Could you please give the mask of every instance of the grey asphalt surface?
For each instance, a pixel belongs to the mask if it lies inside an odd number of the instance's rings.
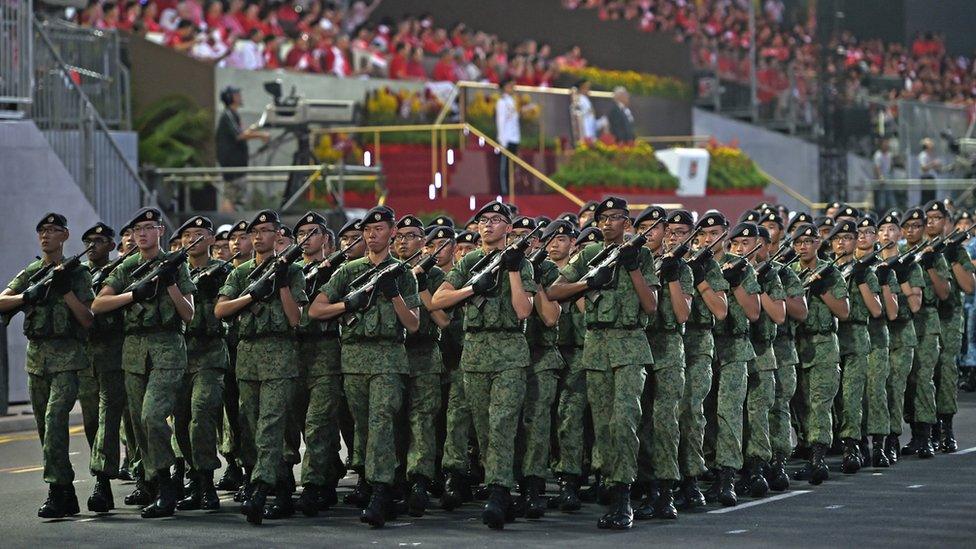
[[[247,524],[228,494],[222,493],[223,509],[215,512],[183,512],[172,518],[151,521],[140,519],[137,509],[125,507],[120,499],[132,489],[131,483],[112,482],[118,509],[109,515],[95,516],[84,509],[92,484],[87,472],[88,449],[79,426],[72,429],[71,448],[82,514],[67,520],[41,520],[35,513],[47,490],[41,479],[39,443],[33,433],[0,434],[0,546],[11,548],[60,545],[113,547],[154,546],[266,547],[309,545],[331,547],[502,547],[525,546],[603,547],[660,545],[698,547],[920,547],[973,547],[976,542],[976,394],[962,393],[955,423],[960,452],[950,455],[940,454],[929,460],[906,458],[890,469],[865,469],[852,477],[839,473],[839,457],[831,458],[831,480],[817,487],[795,482],[788,493],[755,500],[743,497],[733,509],[710,504],[703,512],[683,513],[677,521],[640,521],[628,532],[605,532],[595,527],[603,508],[591,504],[575,515],[551,512],[544,519],[532,521],[521,519],[497,533],[481,525],[478,505],[470,504],[452,513],[435,510],[419,520],[405,516],[377,531],[359,522],[359,511],[343,504],[313,519],[298,517],[283,521],[268,521],[260,528]],[[348,491],[356,479],[347,477],[339,489]]]

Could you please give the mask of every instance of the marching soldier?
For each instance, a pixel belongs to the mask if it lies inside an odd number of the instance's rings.
[[[157,499],[142,509],[142,518],[157,518],[173,515],[176,506],[177,488],[170,477],[170,467],[176,462],[171,442],[172,432],[166,419],[173,415],[187,365],[186,343],[183,334],[184,326],[192,320],[194,312],[193,286],[185,261],[178,261],[182,256],[160,250],[160,239],[164,230],[159,210],[150,207],[141,209],[130,222],[139,253],[131,256],[110,274],[92,305],[94,314],[104,314],[124,307],[124,339],[122,357],[129,412],[142,458],[144,481],[154,481],[158,491]],[[136,269],[143,270],[146,262],[153,262],[155,267],[141,277],[134,276]],[[135,504],[147,503],[144,498]]]
[[[214,243],[211,247],[211,257],[220,261],[228,261],[232,256],[229,244],[229,230],[223,230],[216,233],[214,237]]]
[[[465,256],[479,247],[481,239],[480,234],[476,231],[472,232],[467,230],[458,233],[456,237],[455,256],[455,263],[458,263]]]
[[[70,236],[65,216],[57,213],[48,213],[35,225],[42,257],[31,263],[12,280],[0,295],[0,312],[10,314],[19,309],[25,309],[24,333],[28,340],[26,367],[28,375],[28,389],[42,447],[44,480],[49,486],[48,497],[37,513],[40,518],[60,518],[77,514],[79,508],[73,485],[74,473],[69,457],[68,418],[77,397],[79,384],[78,372],[89,367],[84,345],[84,330],[92,325],[93,317],[89,307],[93,298],[90,274],[85,266],[60,266],[64,259],[63,246]],[[46,285],[36,284],[47,276],[51,277]]]

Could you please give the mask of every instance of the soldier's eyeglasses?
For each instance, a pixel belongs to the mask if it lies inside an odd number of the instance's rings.
[[[604,214],[597,217],[597,223],[603,223],[617,221],[621,221],[629,218],[628,216],[623,214]]]
[[[483,226],[486,225],[494,225],[506,223],[509,221],[503,217],[482,217],[478,219],[478,224]]]
[[[395,235],[394,240],[397,241],[411,241],[418,240],[424,238],[420,235],[412,234],[406,233],[408,234],[399,234]]]

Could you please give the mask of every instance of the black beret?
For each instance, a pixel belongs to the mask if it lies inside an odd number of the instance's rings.
[[[101,222],[99,222],[85,231],[82,235],[82,240],[84,240],[91,236],[102,236],[111,240],[113,240],[115,236],[114,230],[109,226]]]
[[[267,209],[265,210],[259,211],[247,226],[247,231],[251,232],[258,224],[271,223],[277,226],[280,225],[280,220],[277,212],[273,210]]]
[[[513,228],[522,229],[536,229],[536,221],[532,218],[524,216],[518,216],[512,223]]]
[[[397,221],[395,226],[397,229],[404,228],[416,228],[423,232],[424,228],[423,222],[417,217],[412,215],[406,215]]]
[[[675,210],[669,214],[667,221],[670,224],[693,226],[694,222],[693,218],[690,212],[683,210]]]
[[[728,227],[728,222],[724,215],[721,212],[714,210],[708,212],[700,218],[695,227],[698,228],[723,227]]]
[[[730,230],[729,238],[732,239],[740,237],[754,237],[758,236],[758,228],[754,223],[748,222],[740,222]]]
[[[174,236],[179,237],[186,230],[193,228],[205,229],[213,233],[214,231],[214,226],[212,221],[206,217],[197,215],[190,218],[177,229]]]
[[[832,227],[836,224],[833,218],[825,216],[819,216],[814,219],[813,223],[818,229],[822,227]]]
[[[364,215],[362,223],[363,227],[368,224],[382,222],[387,222],[393,224],[396,222],[395,213],[391,208],[384,206],[376,206],[371,209]]]
[[[595,226],[591,226],[583,229],[579,234],[575,242],[577,246],[585,245],[595,243],[603,242],[604,238],[601,230]]]
[[[763,201],[756,205],[753,209],[760,212],[767,209],[775,209],[777,206],[771,203]]]
[[[180,236],[178,233],[174,233],[169,237],[168,241],[168,245],[172,245],[172,244],[180,241]]]
[[[747,210],[739,217],[739,222],[747,222],[757,224],[759,223],[760,213],[756,210]]]
[[[362,231],[362,219],[356,218],[349,221],[344,225],[340,229],[337,234],[337,237],[342,237],[345,233],[353,231]]]
[[[496,201],[493,201],[486,204],[476,212],[473,219],[477,219],[486,214],[498,214],[504,217],[509,221],[513,219],[510,211],[506,205]]]
[[[954,222],[958,223],[959,221],[966,220],[972,220],[973,218],[972,213],[965,209],[961,209],[957,211]]]
[[[327,228],[328,224],[326,219],[320,214],[314,211],[308,211],[297,221],[293,229],[293,232],[297,233],[299,228],[304,225],[312,224],[317,225],[323,230]]]
[[[843,203],[838,201],[834,201],[834,202],[829,203],[826,208],[827,209],[836,209],[840,210],[846,206],[847,205]]]
[[[232,234],[235,232],[247,232],[248,228],[248,222],[245,220],[239,220],[228,230],[228,235]]]
[[[920,208],[914,207],[916,208],[911,208],[904,212],[900,220],[900,226],[902,226],[906,223],[911,220],[919,220],[924,222],[925,216]]]
[[[948,212],[946,205],[942,201],[938,200],[931,200],[925,204],[924,209],[925,213],[932,212],[939,212],[947,216]]]
[[[762,211],[760,216],[759,223],[766,222],[771,222],[775,223],[781,227],[782,229],[784,224],[782,218],[779,213],[771,209]]]
[[[289,238],[293,238],[293,232],[289,227],[285,226],[281,226],[279,229],[279,235],[283,237]]]
[[[639,213],[633,221],[634,227],[646,221],[656,221],[659,219],[666,218],[667,214],[666,210],[659,206],[654,205],[646,207],[640,214]]]
[[[813,217],[809,213],[805,212],[797,212],[794,216],[789,223],[788,230],[792,231],[794,228],[800,224],[809,223],[813,223]]]
[[[855,222],[848,220],[844,220],[836,223],[827,238],[831,239],[840,234],[850,234],[857,235],[857,225]]]
[[[468,231],[463,231],[458,234],[456,238],[456,242],[477,245],[480,241],[480,234],[476,232]]]
[[[866,227],[877,228],[877,223],[873,216],[864,216],[859,219],[857,223],[857,228],[868,228]]]
[[[547,216],[543,215],[535,217],[536,225],[541,229],[545,229],[553,220]]]
[[[597,222],[595,217],[591,219],[590,219],[587,223],[581,226],[580,229],[581,230],[592,227],[597,227]]]
[[[762,225],[758,225],[757,228],[758,236],[762,238],[768,242],[772,239],[768,229]]]
[[[896,210],[893,210],[886,213],[881,219],[878,223],[878,227],[885,224],[893,224],[899,227],[900,223],[900,216]]]
[[[861,213],[858,209],[848,205],[844,205],[834,216],[835,221],[837,217],[850,217],[857,218],[861,216]]]
[[[564,220],[555,220],[547,228],[544,236],[547,238],[551,235],[564,235],[574,239],[578,236],[579,233],[574,225]]]
[[[144,207],[137,211],[133,218],[128,223],[128,227],[134,227],[137,223],[149,221],[159,223],[162,218],[161,212],[157,208],[151,207]]]
[[[440,226],[455,227],[455,222],[451,217],[442,215],[436,217],[430,222],[429,226]]]
[[[224,230],[216,233],[215,237],[215,241],[219,241],[228,240],[229,238],[229,230]]]
[[[503,205],[509,209],[512,218],[516,217],[518,215],[519,211],[518,207],[514,204],[512,203],[504,202]]]
[[[573,225],[578,227],[579,223],[579,218],[576,214],[569,212],[565,212],[560,214],[557,219],[563,220],[568,222]]]
[[[794,241],[802,237],[811,237],[819,240],[819,233],[816,227],[810,223],[802,223],[796,226],[791,236]]]
[[[432,243],[434,240],[447,238],[448,239],[455,240],[455,233],[452,227],[446,226],[429,226],[426,235],[426,243]]]
[[[628,211],[628,205],[626,200],[619,197],[612,196],[603,200],[597,204],[594,210],[594,214],[598,216],[605,211],[613,209],[618,209]]]
[[[582,206],[577,215],[577,217],[582,217],[583,214],[587,212],[595,212],[598,202],[590,200],[592,201],[588,201]]]

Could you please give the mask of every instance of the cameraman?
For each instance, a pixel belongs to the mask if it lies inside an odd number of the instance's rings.
[[[241,121],[238,111],[242,105],[240,89],[229,85],[220,94],[220,100],[226,106],[219,119],[215,137],[217,160],[220,167],[247,167],[249,155],[247,140],[259,139],[266,143],[270,138],[270,133],[250,128],[242,128]],[[226,212],[233,212],[244,207],[250,201],[245,175],[238,173],[224,174],[223,201],[219,210]]]

